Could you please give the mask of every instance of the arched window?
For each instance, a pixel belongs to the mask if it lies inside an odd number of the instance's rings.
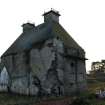
[[[9,77],[6,67],[4,67],[1,72],[0,75],[0,84],[5,85],[7,85],[9,80]]]

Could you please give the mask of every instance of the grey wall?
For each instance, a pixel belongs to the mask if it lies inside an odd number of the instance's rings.
[[[86,76],[85,61],[77,58],[78,50],[72,48],[67,49],[59,39],[53,38],[55,39],[51,39],[47,40],[43,44],[41,48],[35,48],[33,47],[30,51],[22,52],[19,53],[14,55],[7,56],[1,59],[4,65],[7,69],[9,77],[9,84],[8,86],[10,87],[11,91],[22,94],[31,95],[36,95],[43,94],[48,95],[53,95],[57,96],[62,95],[69,95],[78,91],[81,91],[85,89],[86,87]],[[66,55],[67,53],[67,56],[63,56]],[[83,53],[82,57],[84,55]]]

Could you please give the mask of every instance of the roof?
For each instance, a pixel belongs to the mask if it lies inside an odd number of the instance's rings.
[[[28,50],[32,48],[33,44],[40,42],[41,42],[50,38],[55,37],[59,37],[63,42],[66,47],[71,47],[76,49],[83,50],[76,42],[65,30],[59,23],[53,21],[51,22],[46,22],[37,26],[25,33],[23,32],[19,37],[7,50],[2,56],[2,57],[5,56],[13,54],[24,51],[24,50]]]
[[[60,16],[59,12],[55,10],[51,9],[50,11],[44,13],[43,16],[49,14],[49,13],[53,13],[58,16]]]

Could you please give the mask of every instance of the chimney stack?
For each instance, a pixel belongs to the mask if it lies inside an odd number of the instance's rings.
[[[43,14],[44,18],[44,22],[55,21],[59,23],[59,16],[60,16],[59,12],[54,10],[54,9],[49,10],[51,11],[46,12]]]
[[[23,32],[27,32],[34,28],[36,26],[34,24],[30,23],[26,23],[22,25],[23,29]]]

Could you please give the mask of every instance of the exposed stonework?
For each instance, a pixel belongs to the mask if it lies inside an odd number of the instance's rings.
[[[54,22],[56,21],[50,20],[52,21],[48,21],[37,27],[35,27],[31,24],[27,23],[28,25],[28,29],[30,30],[24,29],[22,36],[3,54],[1,61],[2,65],[5,69],[1,70],[0,80],[2,84],[5,84],[6,88],[4,86],[4,91],[9,91],[14,92],[20,94],[28,95],[45,96],[55,96],[70,95],[73,93],[79,92],[85,89],[86,89],[86,81],[85,60],[85,53],[83,49],[76,43],[60,25],[61,24]],[[1,87],[2,85],[0,84],[0,91],[2,91]],[[51,11],[54,16],[53,12]],[[23,38],[24,40],[21,39]]]

